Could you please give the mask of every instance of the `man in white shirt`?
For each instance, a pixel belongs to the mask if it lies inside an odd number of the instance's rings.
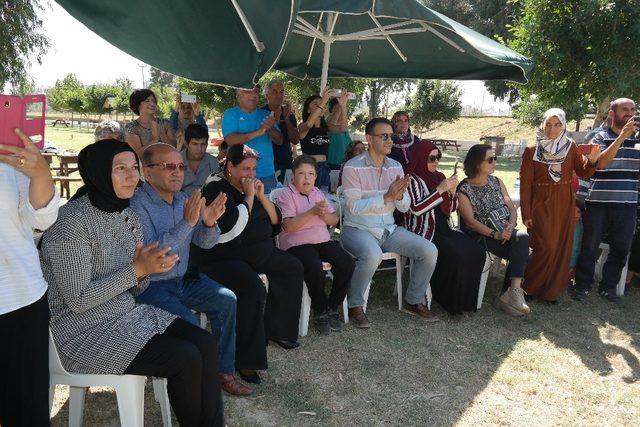
[[[24,148],[0,144],[0,359],[0,426],[49,426],[48,392],[49,388],[48,353],[48,332],[49,312],[46,296],[47,286],[41,271],[38,254],[33,238],[33,229],[45,230],[56,221],[59,202],[59,196],[55,188],[48,164],[32,141],[23,133],[16,129],[16,133],[22,141]]]

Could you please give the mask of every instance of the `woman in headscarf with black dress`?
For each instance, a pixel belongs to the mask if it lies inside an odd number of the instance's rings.
[[[298,347],[298,326],[302,294],[303,266],[296,257],[275,247],[274,237],[281,231],[281,213],[265,194],[263,183],[255,178],[258,157],[255,151],[243,144],[229,147],[222,172],[211,177],[201,192],[209,204],[223,191],[227,197],[225,211],[218,221],[221,235],[217,245],[210,249],[204,249],[191,245],[190,262],[214,280],[229,288],[237,295],[236,365],[244,367],[238,372],[243,380],[258,384],[262,381],[256,371],[267,369],[266,339],[271,340],[287,350]],[[261,273],[267,274],[268,282],[268,292],[260,278]]]
[[[448,178],[437,169],[442,154],[431,141],[422,141],[414,150],[406,171],[410,178],[408,190],[411,199],[410,210],[405,214],[405,227],[433,242],[438,249],[438,258],[435,270],[430,282],[434,299],[451,314],[459,314],[476,310],[479,284],[485,260],[485,249],[467,235],[450,227],[450,214],[456,210],[456,199],[454,195],[458,181],[456,175]]]
[[[79,169],[84,185],[60,211],[58,221],[43,234],[40,257],[44,276],[49,285],[50,326],[63,366],[72,373],[157,376],[167,378],[169,399],[180,426],[224,425],[222,402],[218,377],[216,340],[213,335],[157,307],[137,304],[133,298],[147,288],[149,274],[168,272],[178,261],[177,255],[170,254],[169,248],[158,248],[157,243],[142,248],[143,236],[138,216],[129,208],[129,200],[133,195],[139,179],[137,156],[127,144],[116,140],[103,140],[87,146],[79,153]]]

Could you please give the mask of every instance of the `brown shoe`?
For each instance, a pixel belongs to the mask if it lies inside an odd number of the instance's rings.
[[[362,329],[366,329],[370,327],[370,324],[362,307],[354,307],[349,309],[348,313],[349,315],[349,319],[354,326]]]
[[[424,319],[425,321],[430,322],[436,322],[440,320],[438,316],[430,310],[422,303],[414,304],[409,304],[405,301],[403,301],[403,311],[408,313],[417,315]]]
[[[219,373],[219,379],[221,384],[221,388],[229,394],[236,396],[248,396],[252,394],[253,390],[239,382],[236,377],[232,374],[223,374]]]

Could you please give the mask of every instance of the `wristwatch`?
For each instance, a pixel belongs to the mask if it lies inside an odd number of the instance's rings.
[[[495,239],[496,231],[494,230],[492,230],[490,236],[493,239]]]

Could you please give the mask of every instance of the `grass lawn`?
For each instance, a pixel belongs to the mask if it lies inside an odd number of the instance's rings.
[[[321,338],[312,329],[298,350],[288,351],[269,345],[270,369],[263,374],[263,385],[254,387],[257,395],[251,398],[224,398],[226,419],[230,426],[269,425],[453,425],[638,425],[640,421],[640,321],[637,308],[640,301],[640,291],[635,287],[619,308],[594,295],[581,304],[564,297],[557,306],[533,302],[531,316],[515,320],[489,305],[500,289],[501,272],[489,281],[482,310],[454,318],[433,304],[443,320],[432,325],[397,310],[392,292],[394,277],[392,272],[377,273],[367,313],[373,326],[368,332],[347,325],[342,332]],[[118,425],[117,405],[114,392],[93,388],[86,399],[85,425]],[[66,425],[68,413],[67,389],[59,386],[54,405],[53,426]],[[161,420],[149,381],[146,396],[145,417],[147,425],[161,425]]]
[[[640,289],[634,287],[619,307],[593,295],[580,304],[563,296],[557,306],[532,302],[532,314],[524,318],[514,319],[495,309],[491,303],[499,291],[504,271],[503,265],[497,275],[489,279],[482,309],[477,312],[455,317],[447,314],[434,302],[434,307],[443,320],[432,325],[397,310],[393,293],[394,272],[379,272],[374,278],[367,314],[372,324],[370,331],[361,331],[347,324],[342,332],[321,338],[312,328],[299,349],[288,352],[270,344],[268,349],[270,369],[263,373],[263,385],[254,387],[256,394],[253,398],[224,398],[227,423],[231,426],[270,425],[471,425],[640,425]],[[92,388],[86,399],[84,425],[119,425],[115,394],[109,389]],[[68,423],[68,388],[59,386],[55,396],[52,426],[62,426]],[[511,190],[519,168],[519,159],[500,158],[497,174]],[[145,404],[146,425],[161,425],[160,411],[148,381]],[[463,154],[446,151],[440,167],[449,176],[457,158],[461,179]],[[68,138],[70,144],[82,144],[75,135]]]

